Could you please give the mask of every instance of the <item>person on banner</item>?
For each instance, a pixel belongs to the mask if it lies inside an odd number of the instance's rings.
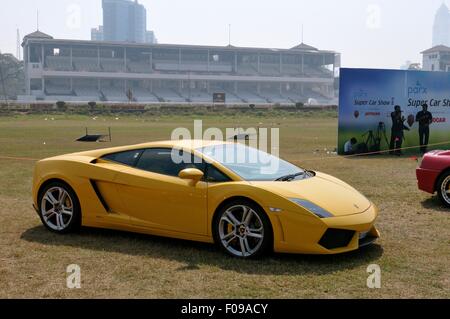
[[[355,155],[356,153],[356,147],[357,143],[358,143],[356,138],[352,138],[344,144],[344,155],[348,156],[349,155]]]
[[[416,116],[416,120],[419,124],[419,128],[420,150],[423,155],[427,152],[430,134],[430,126],[433,122],[433,118],[432,114],[428,111],[428,106],[425,102],[422,106],[422,111],[418,112]]]
[[[404,116],[402,116],[402,111],[400,105],[395,105],[395,111],[391,113],[392,125],[391,133],[390,148],[390,154],[399,156],[403,155],[401,150],[404,137],[404,130],[410,130],[404,123],[406,120]]]

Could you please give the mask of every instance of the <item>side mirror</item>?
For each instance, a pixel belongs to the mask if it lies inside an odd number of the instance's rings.
[[[194,168],[183,169],[179,174],[179,178],[187,180],[191,180],[197,183],[198,182],[203,178],[204,174],[203,172],[198,169]]]

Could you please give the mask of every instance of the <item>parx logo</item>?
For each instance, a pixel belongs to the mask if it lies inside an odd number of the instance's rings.
[[[424,87],[418,80],[415,85],[416,86],[412,86],[408,87],[408,97],[422,95],[426,95],[428,91],[428,88]]]
[[[354,97],[355,101],[357,99],[366,99],[368,98],[368,94],[365,90],[361,89],[357,90],[359,91],[354,92]]]
[[[66,282],[67,288],[72,289],[80,289],[81,287],[81,270],[80,266],[75,264],[72,264],[68,266],[66,271],[69,275],[67,277]]]
[[[381,269],[379,265],[375,264],[372,264],[367,267],[367,273],[371,274],[368,276],[367,281],[367,287],[370,289],[380,289],[381,287]]]

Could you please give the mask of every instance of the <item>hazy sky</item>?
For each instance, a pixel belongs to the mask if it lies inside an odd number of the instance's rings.
[[[430,47],[432,38],[432,28],[435,12],[444,0],[272,0],[140,0],[148,9],[148,28],[155,31],[160,43],[228,45],[228,25],[232,24],[232,44],[238,46],[248,46],[282,48],[289,48],[299,43],[301,39],[301,25],[304,24],[304,42],[322,49],[334,50],[342,53],[342,65],[348,67],[365,67],[398,68],[408,60],[421,62],[420,52]],[[102,19],[101,0],[1,0],[0,20],[2,25],[0,29],[0,51],[16,53],[16,31],[19,27],[22,37],[36,29],[36,13],[38,8],[40,13],[40,30],[58,38],[81,39],[90,39],[90,28],[101,24]]]

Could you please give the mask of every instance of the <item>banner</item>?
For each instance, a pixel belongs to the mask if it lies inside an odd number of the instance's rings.
[[[435,72],[369,69],[348,69],[342,68],[340,74],[338,153],[342,155],[351,149],[344,145],[352,145],[351,153],[364,153],[391,150],[395,148],[407,148],[426,144],[427,136],[429,144],[449,142],[449,144],[435,147],[430,147],[426,149],[447,149],[450,145],[450,73],[442,72]],[[422,104],[427,104],[431,116],[427,119],[426,113],[419,113],[423,109]],[[402,152],[407,153],[419,153],[420,147]],[[401,112],[395,113],[395,106],[400,106]],[[347,143],[352,140],[357,143]]]

